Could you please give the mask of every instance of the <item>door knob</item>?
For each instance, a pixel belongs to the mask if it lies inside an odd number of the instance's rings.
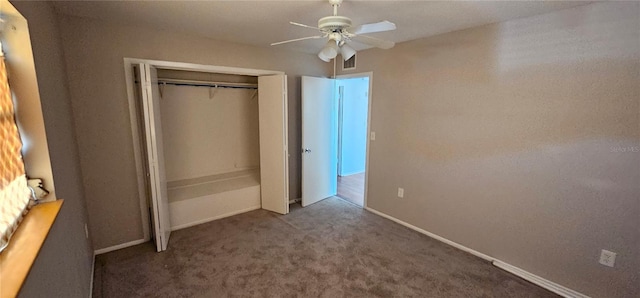
[[[311,151],[312,150],[308,148],[304,148],[303,151],[303,153],[310,153]]]

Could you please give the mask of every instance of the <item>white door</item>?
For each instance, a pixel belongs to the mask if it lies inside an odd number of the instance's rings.
[[[289,211],[289,197],[288,184],[289,180],[288,165],[288,124],[287,79],[286,75],[273,75],[271,76],[259,76],[258,81],[259,123],[260,145],[261,206],[264,209],[286,215]]]
[[[303,75],[302,80],[302,207],[306,206],[337,194],[337,102],[335,92],[335,80],[326,78],[307,77]]]
[[[147,155],[150,184],[152,221],[155,241],[157,251],[165,251],[167,247],[171,231],[166,175],[165,171],[160,106],[160,98],[157,75],[157,70],[149,65],[140,63],[138,67],[140,82],[139,86],[141,87],[140,93],[142,98]]]

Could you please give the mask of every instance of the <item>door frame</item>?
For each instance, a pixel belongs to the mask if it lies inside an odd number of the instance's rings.
[[[253,76],[280,75],[286,75],[281,71],[242,68],[199,64],[191,63],[124,57],[124,67],[130,120],[133,144],[134,158],[136,169],[136,173],[138,193],[141,215],[144,241],[149,241],[151,238],[149,204],[147,193],[145,176],[146,174],[144,163],[145,157],[144,146],[140,130],[142,123],[136,101],[136,95],[134,79],[133,66],[139,63],[144,63],[156,68],[202,72]]]
[[[368,103],[367,110],[367,138],[365,154],[365,175],[364,192],[364,196],[363,209],[369,208],[368,207],[367,201],[368,195],[369,165],[370,149],[371,141],[371,112],[373,93],[373,72],[371,71],[369,72],[355,73],[338,75],[334,76],[334,79],[339,80],[339,79],[360,78],[367,77],[369,80]]]

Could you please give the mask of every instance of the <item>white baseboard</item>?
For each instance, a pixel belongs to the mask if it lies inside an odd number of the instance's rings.
[[[142,239],[138,239],[140,240],[136,240],[129,242],[120,244],[96,250],[94,252],[95,255],[99,255],[102,254],[121,249],[140,244],[147,242],[149,240]]]
[[[365,207],[365,209],[377,215],[381,216],[411,229],[435,239],[449,245],[469,253],[483,259],[492,262],[494,258],[469,248],[458,243],[452,241],[445,238],[422,229],[405,222],[381,212],[369,207]]]
[[[172,227],[171,230],[174,231],[190,227],[208,222],[228,217],[247,212],[259,209],[262,207],[259,205],[227,213],[213,217],[208,218],[176,226]]]
[[[92,298],[92,296],[94,285],[94,279],[95,273],[94,275],[95,269],[95,263],[96,255],[94,251],[92,262],[91,273],[90,283],[89,294],[89,298]]]
[[[590,297],[583,294],[548,280],[517,267],[503,262],[499,260],[493,260],[493,265],[499,268],[511,273],[524,279],[559,295],[565,297],[587,298]]]
[[[548,290],[564,297],[588,298],[589,296],[583,294],[533,274],[527,271],[504,262],[455,242],[417,227],[391,216],[369,207],[363,207],[367,210],[375,214],[395,222],[413,230],[461,250],[469,253],[490,262],[495,266]]]

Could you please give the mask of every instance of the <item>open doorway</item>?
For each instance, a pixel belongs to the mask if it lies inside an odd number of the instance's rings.
[[[337,193],[339,197],[362,207],[365,205],[365,178],[367,155],[368,125],[369,111],[369,75],[365,76],[336,78],[336,88],[338,95],[338,160]]]
[[[369,128],[372,73],[363,73],[341,76],[334,78],[324,78],[303,76],[301,85],[302,101],[302,186],[301,206],[305,207],[333,196],[339,196],[362,207],[366,207],[366,196],[368,149],[369,144],[368,140]],[[338,187],[338,179],[346,191],[339,194]]]

